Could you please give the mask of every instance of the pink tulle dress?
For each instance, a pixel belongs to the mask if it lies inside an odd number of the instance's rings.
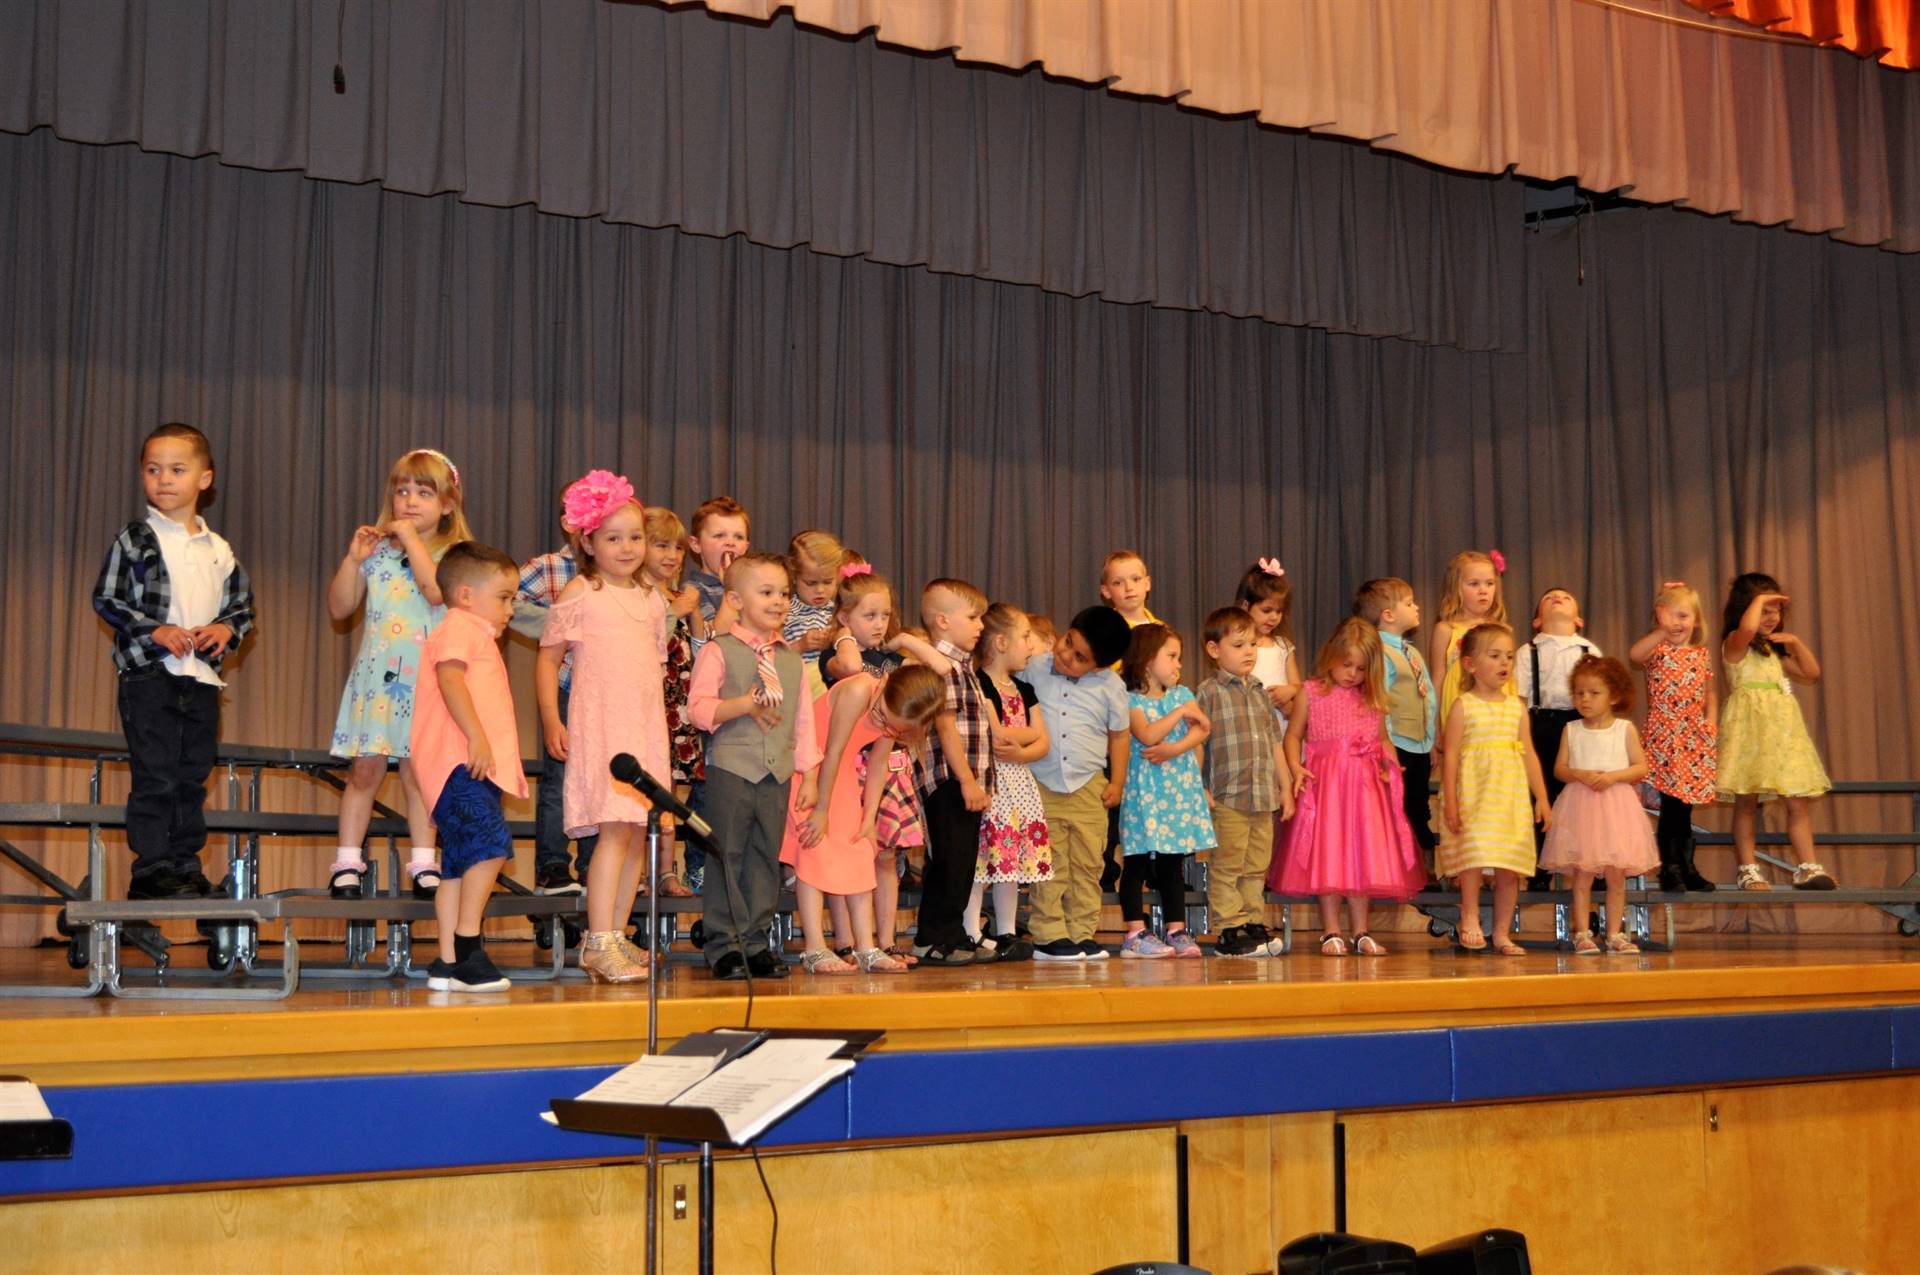
[[[1541,868],[1564,873],[1583,871],[1599,874],[1614,868],[1633,876],[1655,870],[1660,862],[1648,819],[1633,784],[1618,782],[1599,792],[1580,782],[1568,783],[1553,804],[1553,822],[1545,837],[1540,858]],[[1606,729],[1592,730],[1579,720],[1566,726],[1564,737],[1570,767],[1581,770],[1614,771],[1628,766],[1627,732],[1632,728],[1625,719],[1616,718]],[[1550,767],[1555,759],[1541,759]]]
[[[1268,887],[1284,895],[1302,897],[1332,894],[1383,899],[1410,899],[1426,883],[1426,874],[1415,838],[1403,812],[1401,772],[1384,742],[1382,713],[1367,706],[1358,688],[1329,687],[1310,680],[1301,695],[1309,710],[1301,762],[1312,777],[1299,795],[1295,818],[1288,824],[1283,851],[1268,874]]]

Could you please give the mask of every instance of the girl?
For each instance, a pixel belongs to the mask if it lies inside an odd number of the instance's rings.
[[[1248,570],[1238,588],[1235,601],[1253,617],[1256,640],[1256,657],[1253,676],[1266,690],[1277,714],[1279,729],[1284,733],[1288,724],[1288,714],[1300,688],[1300,669],[1290,621],[1291,586],[1278,559],[1262,558]]]
[[[414,693],[422,642],[444,613],[434,565],[451,545],[471,538],[458,471],[448,457],[434,449],[413,449],[397,460],[387,477],[387,496],[380,524],[357,527],[327,591],[328,614],[335,623],[346,623],[365,600],[366,610],[362,641],[342,697],[329,751],[351,761],[340,807],[337,856],[330,869],[329,891],[334,898],[361,899],[366,871],[364,843],[371,810],[390,758],[397,758],[411,837],[408,871],[416,898],[431,898],[440,878],[435,863],[435,829],[408,757]]]
[[[1717,696],[1698,593],[1681,581],[1666,581],[1653,599],[1656,628],[1630,647],[1630,662],[1646,671],[1648,706],[1643,739],[1650,781],[1661,796],[1656,839],[1661,866],[1659,884],[1664,891],[1712,891],[1716,886],[1695,867],[1692,828],[1692,807],[1714,801],[1716,794]]]
[[[1832,786],[1792,694],[1789,679],[1811,685],[1821,677],[1818,661],[1805,641],[1781,631],[1790,601],[1770,575],[1746,572],[1732,581],[1723,615],[1723,658],[1730,690],[1721,712],[1717,786],[1720,798],[1734,802],[1733,835],[1738,860],[1737,883],[1742,890],[1770,889],[1755,860],[1755,832],[1759,802],[1784,797],[1787,808],[1787,829],[1797,866],[1792,878],[1794,889],[1835,889],[1835,881],[1814,858],[1808,800],[1830,790]]]
[[[1119,891],[1126,932],[1120,953],[1123,958],[1200,957],[1202,951],[1186,927],[1186,868],[1195,853],[1217,846],[1196,750],[1203,745],[1212,728],[1191,690],[1181,684],[1181,638],[1157,622],[1134,629],[1122,673],[1130,695],[1130,753],[1121,807],[1123,867]],[[1143,889],[1150,877],[1158,892],[1167,933],[1164,940],[1147,928]]]
[[[847,560],[848,551],[832,533],[822,530],[805,530],[790,540],[788,560],[793,580],[793,596],[782,632],[783,639],[805,658],[809,683],[816,697],[827,689],[820,675],[820,665],[835,636],[836,596],[840,570]]]
[[[1506,561],[1497,549],[1488,551],[1466,550],[1455,555],[1446,570],[1438,622],[1434,627],[1429,654],[1429,668],[1439,671],[1436,681],[1440,691],[1439,719],[1443,726],[1443,741],[1435,748],[1444,749],[1444,727],[1455,699],[1471,680],[1455,676],[1463,635],[1478,623],[1508,623],[1503,584]],[[1516,693],[1509,684],[1508,694]]]
[[[1581,923],[1589,916],[1595,876],[1604,874],[1606,882],[1606,949],[1617,954],[1640,951],[1624,930],[1626,878],[1649,871],[1658,861],[1643,810],[1633,787],[1649,768],[1636,729],[1620,715],[1631,710],[1633,695],[1630,673],[1617,659],[1587,654],[1576,663],[1569,677],[1573,705],[1581,720],[1563,731],[1554,769],[1565,786],[1553,806],[1553,818],[1543,844],[1541,867],[1573,876],[1572,912]],[[1596,955],[1601,950],[1590,930],[1583,929],[1573,935],[1575,955]]]
[[[704,779],[703,737],[687,715],[687,702],[692,676],[694,626],[700,623],[698,590],[682,584],[686,537],[684,525],[675,512],[666,507],[647,507],[644,522],[646,545],[641,578],[644,583],[658,592],[665,607],[667,630],[663,699],[674,787],[683,789]],[[682,898],[696,895],[668,863],[653,865],[661,896]]]
[[[1530,875],[1536,866],[1532,822],[1551,828],[1552,815],[1523,707],[1509,687],[1515,651],[1512,630],[1504,623],[1484,620],[1467,629],[1459,643],[1456,698],[1443,735],[1442,797],[1445,829],[1438,855],[1438,875],[1457,877],[1462,901],[1458,937],[1461,948],[1477,952],[1490,946],[1478,920],[1483,872],[1494,873],[1493,950],[1501,955],[1523,955],[1525,951],[1508,937],[1520,877]],[[1528,794],[1532,796],[1533,820],[1528,820]]]
[[[1019,886],[1052,878],[1051,845],[1039,788],[1027,764],[1045,755],[1050,745],[1042,713],[1032,686],[1015,676],[1026,668],[1032,653],[1030,624],[1022,612],[1006,603],[994,603],[985,613],[974,657],[982,693],[993,709],[988,723],[995,750],[995,786],[982,819],[974,882],[964,919],[969,938],[981,944],[981,906],[986,887],[991,886],[995,926],[988,940],[992,959],[1003,961],[1029,959],[1033,949],[1017,937],[1016,918]]]
[[[855,972],[905,973],[909,964],[877,947],[872,934],[876,852],[865,810],[866,789],[851,760],[875,741],[896,740],[917,748],[946,704],[945,680],[927,668],[908,666],[895,669],[883,679],[864,673],[840,680],[827,696],[829,712],[815,715],[816,729],[823,730],[821,774],[828,787],[811,810],[795,805],[780,859],[795,868],[797,907],[805,940],[803,967],[810,973],[831,975]],[[855,948],[854,964],[826,948],[820,907],[825,894],[846,898]],[[800,793],[800,779],[795,777],[795,795]]]
[[[1387,733],[1384,657],[1377,628],[1361,618],[1348,618],[1318,653],[1313,677],[1296,699],[1285,742],[1297,800],[1282,851],[1269,873],[1268,887],[1288,897],[1318,896],[1322,923],[1321,954],[1383,956],[1387,950],[1369,932],[1369,909],[1372,898],[1408,900],[1426,883],[1425,865],[1405,814],[1401,772]],[[1345,896],[1354,929],[1351,948],[1339,929],[1339,902]]]
[[[619,928],[632,910],[644,864],[642,856],[629,852],[648,818],[649,806],[631,787],[608,780],[609,761],[618,753],[631,753],[651,776],[670,775],[664,690],[667,644],[666,605],[659,590],[641,583],[647,540],[645,511],[626,478],[598,469],[569,485],[563,496],[563,519],[580,573],[561,590],[549,616],[535,670],[536,696],[550,753],[566,763],[564,820],[569,837],[599,834],[586,885],[588,928],[578,962],[593,981],[619,983],[645,980],[650,973],[647,955],[632,945]],[[567,724],[558,715],[558,672],[566,650],[572,649],[573,675]]]

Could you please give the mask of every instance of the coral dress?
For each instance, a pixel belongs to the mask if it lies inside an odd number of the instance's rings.
[[[1764,801],[1780,797],[1813,797],[1831,790],[1831,782],[1808,732],[1777,652],[1762,654],[1750,645],[1740,661],[1726,663],[1728,692],[1721,713],[1717,785],[1720,798],[1756,794]]]
[[[1455,703],[1466,716],[1459,766],[1459,789],[1463,832],[1443,831],[1436,862],[1436,875],[1450,878],[1464,871],[1504,869],[1529,876],[1535,869],[1534,823],[1520,732],[1526,711],[1518,697],[1510,694],[1490,702],[1465,693]]]
[[[1268,887],[1284,895],[1302,897],[1330,894],[1393,899],[1411,898],[1427,881],[1420,850],[1404,813],[1402,775],[1383,738],[1384,714],[1367,706],[1358,687],[1322,689],[1322,682],[1309,681],[1303,691],[1308,712],[1301,764],[1313,777],[1301,791],[1294,819],[1288,823],[1282,852],[1268,873]]]
[[[1663,642],[1650,653],[1645,662],[1649,707],[1641,736],[1649,767],[1648,779],[1657,791],[1694,805],[1709,804],[1716,798],[1717,726],[1706,717],[1706,704],[1711,681],[1711,654],[1706,646],[1677,646]]]
[[[876,888],[875,860],[877,849],[871,841],[858,836],[863,814],[863,788],[854,759],[873,742],[887,739],[870,708],[857,718],[833,776],[821,776],[818,797],[828,811],[826,835],[812,847],[801,846],[797,830],[802,814],[791,809],[779,857],[781,862],[794,867],[798,880],[831,895],[857,895]],[[834,712],[844,697],[851,696],[870,706],[880,683],[869,675],[861,674],[839,680],[815,702],[813,716],[820,752],[825,755]],[[796,772],[792,791],[797,794],[802,777]]]
[[[1553,824],[1545,835],[1539,866],[1558,872],[1624,870],[1628,876],[1655,870],[1660,864],[1649,822],[1633,784],[1617,783],[1596,792],[1583,783],[1568,782],[1553,805]],[[1631,726],[1617,717],[1605,730],[1593,730],[1583,722],[1569,723],[1563,735],[1571,768],[1609,772],[1626,768],[1629,760],[1627,740]]]
[[[542,646],[568,645],[573,661],[567,728],[568,752],[563,802],[565,832],[572,838],[595,835],[603,822],[645,823],[649,808],[635,788],[611,778],[610,760],[619,753],[631,753],[648,773],[664,783],[671,782],[669,742],[663,692],[667,649],[666,607],[657,589],[589,583],[582,591],[553,605],[542,638]]]
[[[412,717],[422,644],[446,611],[429,603],[415,582],[408,555],[388,539],[360,564],[359,571],[367,587],[362,639],[340,704],[329,750],[336,757],[381,756],[408,758]],[[434,554],[436,562],[445,548]]]

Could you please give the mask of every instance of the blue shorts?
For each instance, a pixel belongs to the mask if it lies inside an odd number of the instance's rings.
[[[511,834],[502,810],[501,791],[489,781],[473,779],[464,764],[457,765],[450,774],[431,814],[441,839],[441,872],[445,878],[461,878],[469,868],[491,859],[510,858],[512,854]]]

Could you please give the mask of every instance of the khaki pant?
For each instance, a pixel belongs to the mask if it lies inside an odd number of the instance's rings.
[[[1078,790],[1062,794],[1039,784],[1052,851],[1052,879],[1034,884],[1032,891],[1031,935],[1041,945],[1064,938],[1077,942],[1093,938],[1103,900],[1100,885],[1109,814],[1101,799],[1107,777],[1097,774]]]
[[[1211,810],[1218,844],[1212,853],[1208,882],[1208,901],[1213,932],[1217,935],[1232,927],[1265,923],[1265,878],[1273,855],[1273,812],[1248,813],[1217,804]]]

